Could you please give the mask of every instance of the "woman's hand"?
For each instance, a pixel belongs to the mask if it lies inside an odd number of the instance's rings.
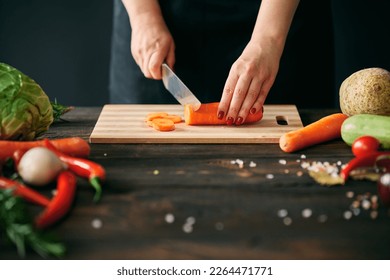
[[[164,22],[154,19],[150,19],[143,23],[136,24],[132,27],[131,44],[131,52],[136,62],[145,76],[145,77],[158,80],[162,78],[161,67],[162,64],[165,60],[169,66],[173,67],[175,60],[174,52],[175,48],[174,41],[169,31]]]
[[[218,111],[218,117],[222,120],[225,116],[227,124],[242,124],[249,113],[254,113],[261,110],[265,100],[275,80],[279,68],[279,64],[290,25],[294,14],[300,0],[262,0],[257,19],[251,39],[241,55],[233,65],[228,76],[223,92]]]
[[[272,43],[266,42],[266,43],[250,41],[239,58],[235,62],[232,66],[225,85],[219,107],[218,116],[221,119],[225,117],[228,125],[234,124],[238,125],[242,124],[250,113],[254,113],[261,110],[268,93],[274,82],[278,71],[280,58],[280,51],[276,51]]]
[[[145,76],[145,77],[158,80],[162,78],[161,66],[164,61],[172,68],[175,62],[175,45],[171,34],[166,25],[161,13],[161,9],[157,0],[122,0],[128,12],[132,29],[131,40],[131,52],[136,62]]]

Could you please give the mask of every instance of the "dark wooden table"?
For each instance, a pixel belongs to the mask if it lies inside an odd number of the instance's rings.
[[[93,191],[85,181],[80,180],[74,205],[68,216],[52,229],[67,246],[66,259],[301,259],[390,259],[390,211],[380,204],[377,209],[360,207],[351,212],[351,204],[365,196],[373,198],[376,194],[376,183],[367,181],[349,181],[345,186],[325,187],[316,183],[301,166],[302,162],[322,161],[347,163],[352,157],[350,148],[339,139],[292,154],[283,153],[277,144],[218,145],[200,144],[95,144],[91,145],[91,159],[106,167],[107,175],[102,200],[97,204],[92,203]],[[88,139],[102,108],[77,108],[65,116],[66,122],[54,124],[44,136],[51,138],[78,136]],[[331,110],[299,110],[303,123],[307,124],[331,112]],[[0,259],[18,259],[15,248],[1,243]],[[243,167],[231,163],[237,159],[244,161]],[[40,258],[30,251],[26,258]],[[344,216],[352,213],[352,217]]]

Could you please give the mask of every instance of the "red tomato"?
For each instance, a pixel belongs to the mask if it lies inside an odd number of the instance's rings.
[[[352,147],[352,151],[354,155],[358,157],[359,156],[365,155],[369,153],[374,152],[378,150],[380,146],[380,144],[379,140],[374,137],[370,136],[366,135],[368,136],[363,136],[359,137],[353,142]]]

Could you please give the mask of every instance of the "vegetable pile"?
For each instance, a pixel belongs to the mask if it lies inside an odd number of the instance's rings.
[[[0,141],[0,166],[4,166],[0,171],[0,194],[3,201],[0,201],[0,225],[10,240],[15,243],[22,256],[24,255],[24,242],[29,243],[28,236],[21,236],[16,241],[14,232],[19,225],[12,224],[12,220],[15,215],[6,204],[11,200],[15,203],[23,204],[20,199],[44,208],[35,219],[28,224],[28,231],[20,231],[19,235],[27,234],[39,235],[42,230],[48,228],[62,220],[72,207],[76,189],[77,177],[86,178],[95,190],[94,202],[98,202],[101,197],[101,182],[105,180],[105,170],[101,165],[86,158],[90,152],[90,146],[85,140],[76,137],[51,140],[46,139],[34,141]],[[51,199],[40,193],[35,188],[48,185],[56,181],[56,194]],[[34,240],[30,242],[30,246],[36,250]],[[46,252],[55,256],[58,252],[50,252]],[[12,174],[7,177],[7,173]],[[17,200],[10,197],[19,198]],[[24,213],[19,215],[23,217]]]
[[[56,102],[51,102],[41,87],[32,79],[18,70],[4,63],[0,63],[0,140],[32,140],[46,131],[55,120],[59,119],[61,115],[72,109],[72,107],[66,107],[61,105]]]
[[[376,181],[379,196],[385,206],[390,206],[390,150],[390,101],[390,72],[384,69],[370,68],[355,73],[346,79],[340,87],[340,105],[342,113],[329,115],[302,128],[282,135],[279,140],[281,150],[290,153],[332,140],[341,138],[350,147],[354,157],[336,173],[327,173],[326,169],[316,166],[316,172],[311,170],[309,174],[319,183],[325,185],[343,185],[350,179],[365,179]]]

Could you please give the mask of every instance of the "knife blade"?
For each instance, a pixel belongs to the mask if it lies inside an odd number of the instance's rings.
[[[166,63],[162,63],[162,77],[163,83],[165,87],[176,99],[183,106],[188,104],[192,105],[195,111],[199,109],[201,105],[201,103],[196,97],[180,79]]]

